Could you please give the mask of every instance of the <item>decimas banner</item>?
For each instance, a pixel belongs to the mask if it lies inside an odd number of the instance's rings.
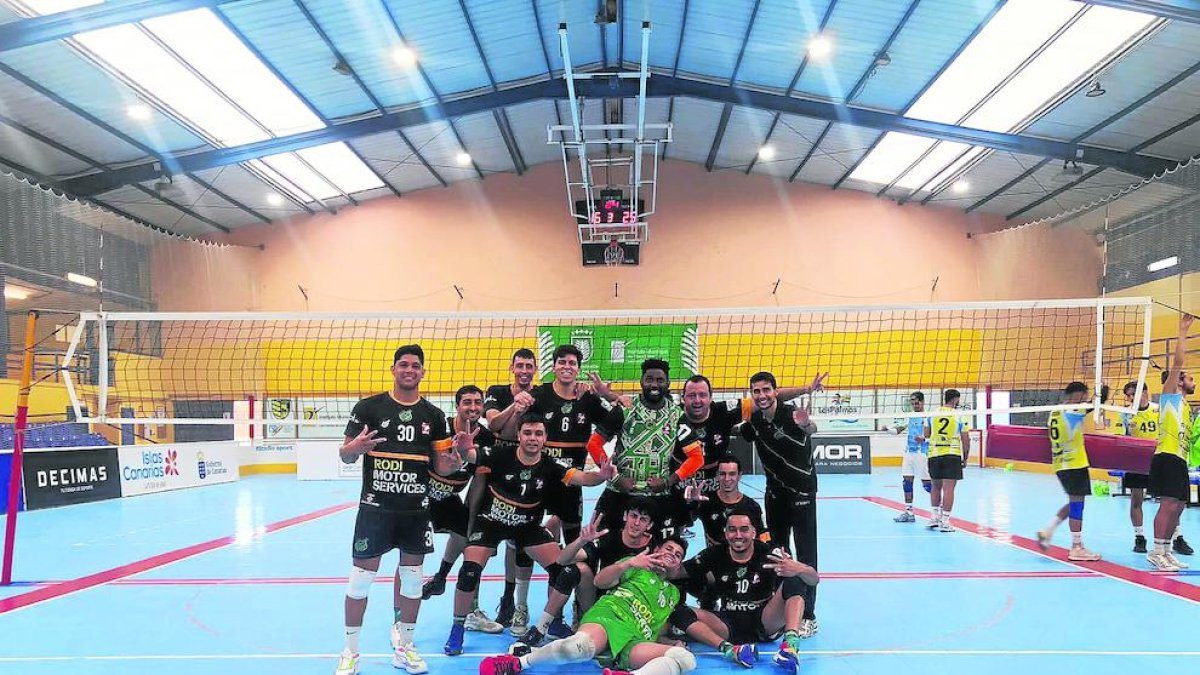
[[[28,451],[24,452],[22,469],[26,499],[26,508],[30,510],[96,501],[120,497],[121,489],[118,466],[118,454],[116,447],[87,448],[88,449]]]
[[[194,443],[130,446],[123,446],[118,449],[121,493],[125,497],[234,481],[239,479],[238,442],[219,442],[215,443]]]
[[[597,372],[605,381],[641,381],[641,361],[650,358],[664,359],[670,364],[672,381],[680,382],[698,371],[698,330],[696,324],[665,324],[643,325],[539,326],[539,364],[543,380],[548,381],[552,376],[552,354],[558,345],[574,344],[583,354],[582,373]]]

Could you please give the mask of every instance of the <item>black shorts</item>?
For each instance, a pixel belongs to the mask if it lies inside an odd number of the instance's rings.
[[[961,456],[951,454],[928,458],[928,463],[929,475],[931,480],[963,480],[963,460]]]
[[[550,532],[539,523],[530,523],[518,526],[504,525],[479,517],[476,522],[476,528],[468,538],[468,546],[480,546],[495,550],[504,541],[510,541],[520,550],[548,543],[553,543],[557,541]]]
[[[1173,498],[1187,503],[1190,493],[1190,483],[1188,470],[1186,462],[1178,456],[1166,453],[1156,453],[1152,459],[1148,483],[1148,490],[1158,498]]]
[[[1122,484],[1125,489],[1140,489],[1145,490],[1149,484],[1149,474],[1142,474],[1126,472],[1122,479]]]
[[[762,609],[754,611],[741,611],[737,612],[719,611],[714,614],[725,624],[729,634],[728,640],[735,644],[760,643],[773,641],[779,637],[783,632],[782,628],[769,634],[762,623]]]
[[[469,509],[457,495],[452,495],[439,500],[431,500],[429,507],[430,521],[435,532],[457,534],[466,538],[469,519]]]
[[[573,524],[582,523],[583,504],[582,488],[578,486],[564,485],[557,482],[550,482],[546,489],[544,497],[545,510],[547,515],[558,517],[561,522]]]
[[[352,546],[352,557],[358,559],[377,558],[394,549],[398,549],[403,553],[418,555],[433,553],[433,531],[427,515],[423,512],[409,512],[403,513],[383,511],[372,508],[359,507],[356,520]]]
[[[1056,472],[1059,481],[1068,496],[1087,496],[1091,495],[1091,481],[1088,468],[1063,469]]]

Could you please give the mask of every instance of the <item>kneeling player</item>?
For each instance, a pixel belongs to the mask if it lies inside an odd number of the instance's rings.
[[[612,464],[604,464],[596,471],[586,472],[573,468],[566,468],[541,452],[547,436],[542,416],[527,413],[518,424],[519,447],[515,448],[504,446],[487,449],[480,458],[474,480],[486,480],[485,491],[464,552],[464,561],[460,569],[454,601],[454,624],[443,651],[448,655],[462,654],[466,617],[470,611],[483,569],[502,541],[511,541],[547,570],[552,584],[562,567],[556,562],[561,549],[541,522],[544,512],[543,499],[545,490],[552,483],[571,486],[596,486],[614,475]]]
[[[752,667],[757,659],[755,643],[772,641],[783,636],[774,663],[792,672],[798,671],[800,635],[798,631],[803,617],[806,586],[816,586],[819,578],[815,569],[791,558],[783,549],[775,548],[756,539],[757,535],[750,510],[738,509],[730,514],[725,529],[726,544],[711,546],[683,565],[683,575],[704,580],[720,599],[720,610],[713,612],[681,606],[672,617],[672,623],[697,641],[717,649],[729,659],[744,667]]]
[[[487,657],[480,664],[480,675],[514,675],[533,666],[583,662],[598,658],[611,662],[612,666],[604,670],[605,675],[623,675],[627,669],[633,668],[633,675],[682,675],[696,669],[695,657],[685,648],[656,642],[679,599],[679,590],[666,579],[677,572],[687,547],[681,538],[668,538],[651,552],[644,552],[607,567],[597,574],[595,581],[598,588],[612,589],[584,614],[578,631],[573,635],[533,649],[523,656],[507,655]]]

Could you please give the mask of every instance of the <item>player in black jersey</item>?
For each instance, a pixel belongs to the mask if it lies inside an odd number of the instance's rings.
[[[739,459],[731,454],[717,461],[717,492],[705,496],[698,488],[688,493],[688,497],[693,499],[695,517],[699,520],[703,528],[707,545],[721,544],[725,539],[725,526],[730,513],[737,509],[745,510],[751,514],[752,523],[761,541],[770,542],[770,535],[764,525],[761,507],[754,499],[740,492],[740,482],[742,475],[742,467]]]
[[[736,508],[729,516],[725,529],[725,543],[711,546],[683,565],[682,574],[691,579],[703,579],[721,601],[718,611],[697,610],[681,605],[672,617],[672,623],[697,641],[716,648],[739,665],[750,667],[757,658],[756,643],[773,641],[783,636],[775,662],[794,673],[798,668],[798,629],[802,619],[805,589],[819,580],[815,569],[793,559],[783,550],[757,540],[757,532],[752,522],[753,511]]]
[[[632,497],[627,504],[621,529],[611,531],[604,529],[598,512],[593,518],[591,523],[583,527],[578,538],[563,549],[557,560],[563,567],[552,584],[548,600],[540,620],[519,642],[531,647],[536,646],[542,642],[552,621],[559,616],[573,591],[576,595],[581,613],[587,611],[595,602],[597,593],[593,577],[601,568],[649,549],[655,538],[658,515],[658,507],[654,501],[645,497]]]
[[[560,549],[553,537],[541,523],[548,486],[555,483],[576,486],[598,485],[614,474],[613,465],[605,463],[597,470],[588,472],[572,467],[565,467],[543,453],[546,437],[545,421],[540,415],[528,413],[519,421],[518,447],[494,447],[485,451],[479,459],[475,480],[481,481],[486,491],[477,512],[473,512],[468,543],[459,573],[454,603],[454,624],[444,650],[447,655],[462,654],[464,625],[484,567],[502,541],[512,541],[543,567],[553,582],[562,567],[557,561]]]
[[[510,361],[509,370],[513,377],[512,384],[500,384],[489,387],[485,395],[483,415],[490,429],[496,432],[498,443],[516,445],[515,435],[504,436],[503,432],[511,419],[518,419],[534,403],[530,393],[537,370],[535,353],[526,347],[515,350]],[[533,569],[533,560],[510,543],[506,546],[504,591],[497,611],[496,622],[504,627],[508,627],[513,635],[519,637],[527,631],[529,621],[528,592]],[[482,494],[472,493],[471,498],[480,499]]]
[[[345,430],[345,440],[339,451],[342,462],[350,464],[362,457],[362,488],[353,541],[353,562],[345,602],[346,643],[336,672],[341,675],[357,673],[359,656],[359,635],[370,589],[379,568],[382,555],[396,547],[402,551],[397,576],[395,624],[392,635],[395,652],[392,665],[414,674],[429,672],[426,663],[411,643],[421,601],[423,555],[433,552],[431,530],[427,506],[431,472],[443,477],[455,475],[473,449],[477,431],[461,431],[451,436],[444,413],[419,395],[419,386],[424,374],[424,353],[418,345],[405,345],[396,350],[391,371],[394,379],[393,390],[360,400],[354,407]]]

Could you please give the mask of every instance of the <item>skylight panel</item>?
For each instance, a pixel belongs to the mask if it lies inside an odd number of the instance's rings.
[[[342,192],[328,180],[308,166],[293,152],[263,157],[263,162],[280,173],[284,175],[306,193],[319,200],[325,200],[341,196]]]
[[[378,176],[344,143],[337,142],[300,150],[296,154],[313,166],[318,168],[321,173],[344,191],[351,194],[357,192],[378,188],[383,186]]]

